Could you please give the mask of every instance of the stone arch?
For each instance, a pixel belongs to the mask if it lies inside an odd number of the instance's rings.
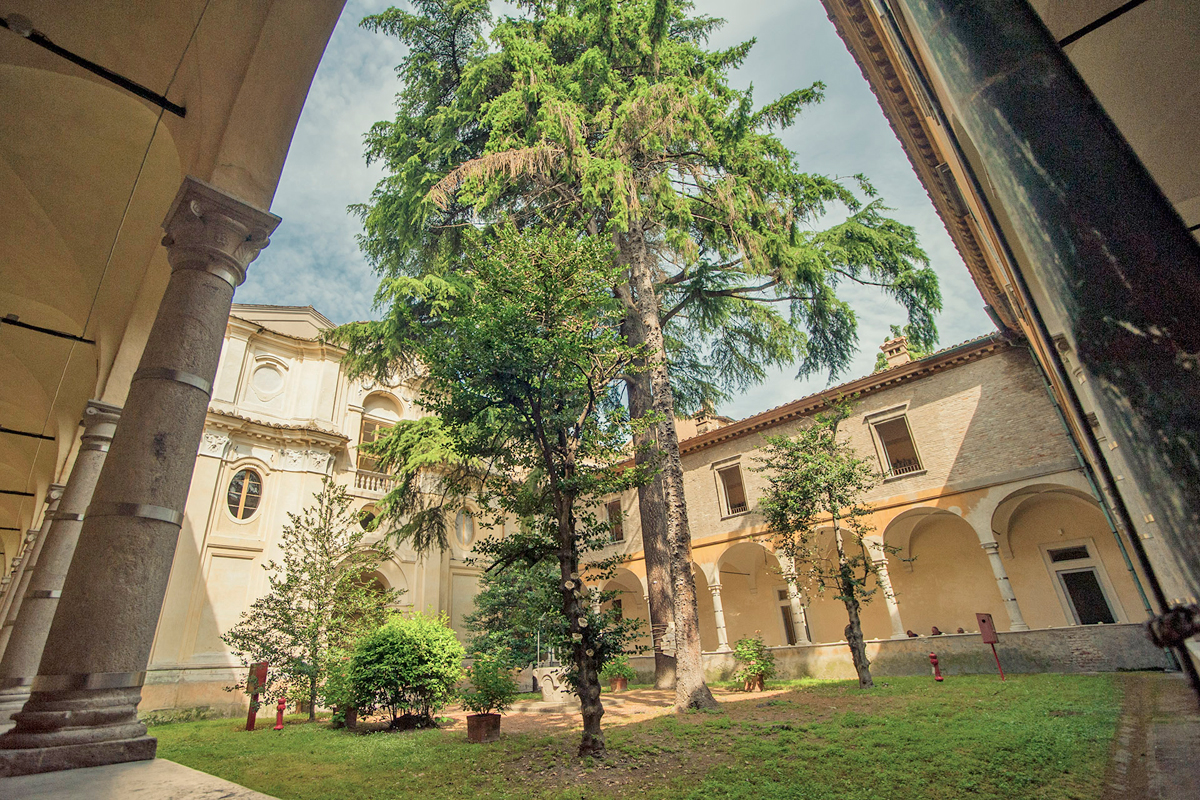
[[[645,598],[647,590],[640,576],[627,568],[619,568],[601,587],[604,592],[618,592],[617,596],[603,603],[602,610],[607,611],[619,602],[623,619],[642,619],[642,624],[638,638],[634,641],[635,645],[649,647],[651,643],[651,635],[648,605]]]
[[[781,609],[786,608],[791,613],[787,592],[787,585],[779,560],[760,542],[744,541],[732,545],[721,553],[716,566],[719,575],[726,630],[730,647],[740,639],[760,635],[768,646],[785,646],[789,643]]]
[[[1060,484],[1042,483],[1022,487],[1008,494],[997,506],[992,515],[991,522],[991,531],[1000,548],[1000,552],[1007,559],[1013,559],[1012,536],[1014,519],[1020,516],[1023,508],[1027,510],[1032,506],[1047,500],[1057,501],[1075,505],[1081,509],[1087,509],[1103,516],[1099,503],[1088,493],[1076,488]]]
[[[939,509],[923,509],[899,517],[884,530],[884,541],[902,549],[894,558],[901,559],[906,569],[890,569],[892,584],[907,628],[928,636],[934,626],[947,633],[954,632],[959,626],[969,631],[977,628],[975,616],[977,612],[991,613],[998,626],[1006,628],[1009,619],[987,555],[981,546],[979,537],[968,522],[956,514]]]
[[[700,631],[701,647],[704,652],[716,651],[718,642],[713,600],[710,588],[710,582],[701,566],[693,562],[692,567],[696,590],[697,607]]]
[[[376,390],[367,395],[363,401],[363,415],[390,424],[394,424],[403,418],[404,410],[403,403],[390,392]]]

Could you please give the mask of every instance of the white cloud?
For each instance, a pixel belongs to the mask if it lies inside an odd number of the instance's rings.
[[[357,21],[390,5],[380,0],[350,0],[331,39],[299,123],[273,208],[285,220],[238,293],[238,301],[313,306],[337,322],[369,317],[376,280],[357,247],[358,220],[346,212],[347,205],[366,201],[383,171],[365,165],[361,137],[374,122],[392,117],[398,84],[394,69],[405,51],[396,40],[362,30]],[[782,134],[804,169],[831,175],[867,174],[900,220],[915,227],[942,281],[945,309],[938,321],[943,345],[953,344],[992,330],[975,286],[864,79],[817,0],[794,3],[699,0],[696,11],[728,19],[710,44],[722,48],[756,36],[758,42],[733,82],[742,87],[752,84],[759,104],[818,80],[826,84],[826,102],[804,113],[798,125]],[[847,378],[869,373],[889,325],[904,322],[903,309],[872,291],[846,289],[859,318],[861,351]],[[722,407],[721,411],[740,418],[826,387],[825,379],[793,380],[794,371],[783,371]]]

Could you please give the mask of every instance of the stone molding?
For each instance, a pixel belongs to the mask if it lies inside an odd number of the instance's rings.
[[[254,208],[189,175],[184,180],[162,224],[167,233],[162,242],[173,270],[198,269],[219,276],[235,288],[245,280],[247,267],[269,243],[269,237],[281,221],[278,216]]]

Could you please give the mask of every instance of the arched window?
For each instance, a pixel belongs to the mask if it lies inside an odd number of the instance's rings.
[[[389,395],[375,393],[366,398],[363,405],[363,415],[360,429],[359,444],[367,444],[373,442],[378,438],[381,432],[394,425],[401,417],[402,413],[398,402]],[[378,458],[360,452],[357,457],[357,469],[373,472],[380,472],[380,466]]]
[[[457,515],[455,529],[456,537],[460,545],[467,547],[472,543],[475,533],[475,525],[473,517],[470,513],[464,510],[460,510]]]
[[[254,514],[260,503],[262,492],[262,480],[260,475],[252,469],[242,469],[237,472],[230,483],[227,493],[227,500],[229,511],[235,518],[240,520],[247,519]]]

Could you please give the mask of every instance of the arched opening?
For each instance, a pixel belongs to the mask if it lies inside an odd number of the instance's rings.
[[[1101,509],[1094,499],[1073,488],[1054,485],[1041,485],[1016,491],[1000,504],[992,520],[1011,583],[1027,623],[1033,628],[1069,625],[1140,621],[1146,615],[1132,577]]]
[[[633,647],[651,648],[652,644],[648,608],[642,583],[636,574],[627,569],[618,569],[612,578],[605,583],[602,588],[604,592],[617,592],[616,596],[604,602],[601,607],[604,612],[616,608],[622,619],[635,619],[641,621],[639,636],[629,644]]]
[[[786,584],[777,558],[762,545],[754,542],[743,542],[734,545],[722,553],[717,563],[727,635],[731,647],[740,639],[759,635],[768,646],[795,644],[798,640],[795,621],[792,615]]]
[[[901,548],[900,559],[890,558],[890,576],[905,626],[919,634],[929,635],[934,627],[945,633],[955,632],[959,627],[969,630],[977,629],[975,614],[979,612],[991,613],[997,626],[1006,630],[1009,622],[995,578],[979,539],[972,527],[958,515],[942,510],[933,510],[928,513],[898,518],[884,531],[884,542]]]
[[[702,651],[706,652],[715,651],[718,646],[718,642],[713,599],[709,587],[709,583],[702,570],[697,564],[692,563],[693,573],[695,583]]]
[[[403,412],[400,402],[390,394],[375,391],[364,399],[362,417],[360,426],[359,445],[368,444],[377,440],[383,431],[395,425],[402,417]],[[357,455],[357,469],[377,473],[381,472],[379,457],[359,451]]]

